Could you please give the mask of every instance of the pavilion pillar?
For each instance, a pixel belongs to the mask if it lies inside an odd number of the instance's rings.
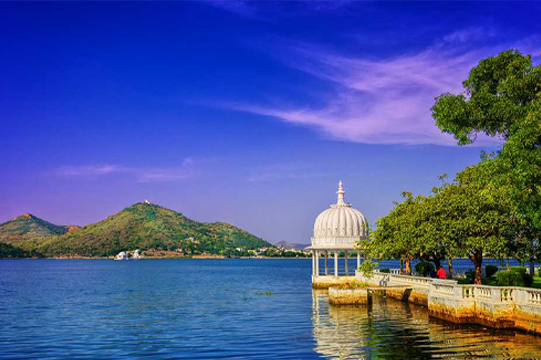
[[[346,276],[349,275],[348,266],[348,252],[346,249],[345,254],[345,274]]]
[[[319,268],[319,252],[317,249],[315,253],[316,254],[315,257],[315,272],[316,276],[318,276],[320,275]]]
[[[312,276],[315,276],[315,250],[312,250]]]
[[[328,250],[325,250],[325,258],[324,262],[325,270],[325,275],[328,275]]]
[[[357,252],[357,269],[359,268],[361,263],[360,260],[361,259],[360,252]]]
[[[338,276],[338,253],[336,250],[334,253],[334,275],[337,276]]]

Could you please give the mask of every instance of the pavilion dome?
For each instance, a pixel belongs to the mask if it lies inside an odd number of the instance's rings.
[[[321,249],[354,250],[356,242],[367,238],[368,234],[368,222],[362,213],[344,201],[344,192],[341,180],[338,185],[337,198],[337,203],[330,206],[330,208],[319,214],[315,221],[311,247],[314,249]]]

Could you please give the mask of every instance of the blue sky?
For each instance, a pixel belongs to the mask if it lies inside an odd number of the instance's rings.
[[[356,1],[326,2],[258,2],[212,1],[198,2],[0,2],[0,223],[27,211],[55,223],[84,225],[101,219],[145,198],[201,221],[228,221],[270,241],[308,242],[316,215],[334,201],[338,179],[343,179],[347,198],[373,222],[388,211],[403,190],[427,194],[441,173],[453,174],[478,161],[480,149],[497,149],[500,141],[480,136],[475,146],[461,147],[435,127],[429,113],[435,97],[445,91],[459,92],[469,69],[481,59],[512,47],[533,55],[538,64],[541,39],[541,4],[534,2],[372,2]]]

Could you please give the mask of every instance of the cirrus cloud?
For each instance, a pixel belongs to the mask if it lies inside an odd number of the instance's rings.
[[[53,174],[57,176],[67,178],[74,177],[91,178],[107,176],[111,176],[117,174],[123,174],[135,179],[138,182],[154,182],[169,181],[189,178],[193,176],[193,158],[187,157],[178,167],[156,168],[152,167],[148,168],[142,167],[128,167],[117,164],[79,165],[81,166],[63,166],[53,170]]]
[[[224,108],[267,116],[292,124],[309,127],[332,139],[369,144],[402,144],[409,145],[430,144],[450,146],[457,144],[451,135],[442,133],[435,125],[430,110],[437,96],[446,92],[458,93],[462,91],[461,81],[467,78],[469,70],[483,58],[496,55],[503,50],[514,47],[528,53],[532,52],[531,41],[527,42],[479,47],[476,42],[485,36],[494,38],[494,31],[473,28],[454,32],[432,46],[410,53],[400,54],[382,59],[371,59],[361,56],[343,55],[318,46],[298,43],[281,49],[279,59],[289,66],[308,74],[327,84],[325,92],[319,92],[309,104],[301,103],[285,106],[282,102],[266,103],[222,102],[214,105]],[[481,134],[474,145],[481,146],[498,146],[500,139],[487,137]]]

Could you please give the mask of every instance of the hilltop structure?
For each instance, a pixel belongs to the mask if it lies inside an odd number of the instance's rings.
[[[350,276],[350,271],[348,264],[348,253],[352,252],[356,252],[357,256],[357,268],[360,264],[361,253],[356,249],[356,242],[367,239],[368,235],[368,222],[362,213],[344,200],[345,191],[341,180],[338,185],[337,198],[337,203],[330,206],[330,208],[319,214],[315,221],[313,236],[311,239],[311,246],[306,249],[312,251],[312,283],[323,282],[335,283],[339,276]],[[328,258],[331,253],[334,255],[334,268],[333,275],[329,276]],[[344,265],[343,269],[339,269],[339,253],[345,252]],[[320,265],[320,256],[324,255],[324,271],[322,275]],[[353,270],[351,275],[355,275]]]

